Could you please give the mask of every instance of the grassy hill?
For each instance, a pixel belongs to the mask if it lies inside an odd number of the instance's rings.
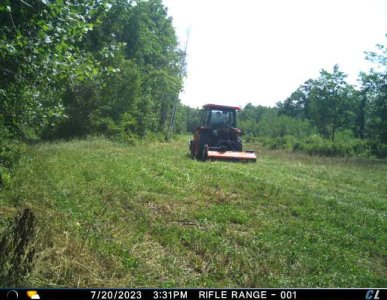
[[[29,148],[27,156],[15,172],[14,180],[0,191],[0,230],[4,231],[21,208],[29,207],[36,216],[36,235],[33,239],[36,254],[30,275],[23,284],[41,287],[104,287],[360,287],[382,287],[387,285],[387,228],[386,224],[387,174],[387,162],[341,158],[321,158],[292,153],[262,150],[256,145],[247,146],[258,151],[259,158],[255,164],[192,161],[188,156],[187,136],[171,143],[150,143],[129,147],[98,139],[42,144]]]

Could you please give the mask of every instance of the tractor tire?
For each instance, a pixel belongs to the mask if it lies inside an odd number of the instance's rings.
[[[239,152],[242,151],[242,142],[240,138],[238,138],[232,142],[233,144],[234,149]]]
[[[190,153],[190,157],[193,159],[195,159],[195,144],[194,140],[191,140],[189,146]]]
[[[218,141],[217,147],[223,148],[228,151],[238,151],[238,152],[242,151],[242,141],[238,138],[231,140],[230,139]]]
[[[206,160],[207,158],[207,153],[205,149],[205,145],[208,145],[210,140],[208,136],[208,134],[202,133],[200,134],[199,143],[199,149],[198,154],[196,158],[202,160]]]
[[[202,152],[201,159],[201,160],[206,161],[208,158],[208,154],[206,148],[204,147]]]

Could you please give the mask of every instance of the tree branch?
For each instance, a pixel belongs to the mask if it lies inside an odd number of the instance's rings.
[[[18,0],[21,2],[25,5],[31,8],[35,8],[33,6],[26,2],[22,0]]]

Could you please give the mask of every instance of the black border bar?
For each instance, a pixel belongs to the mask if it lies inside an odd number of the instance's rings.
[[[235,300],[254,300],[258,299],[283,300],[325,299],[336,300],[380,300],[387,299],[387,288],[338,288],[334,289],[320,288],[310,288],[306,289],[300,288],[291,289],[269,288],[234,289],[230,288],[220,289],[197,288],[193,289],[180,289],[144,288],[122,289],[101,288],[91,289],[79,289],[69,288],[49,289],[31,288],[27,289],[10,288],[6,289],[0,289],[0,299],[17,299],[26,300],[30,299],[53,300],[59,299],[74,300]]]

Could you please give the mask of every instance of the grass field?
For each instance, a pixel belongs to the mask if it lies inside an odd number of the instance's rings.
[[[128,147],[99,138],[77,141],[41,144],[30,148],[21,166],[16,169],[13,181],[0,192],[0,228],[4,229],[22,207],[30,207],[36,216],[38,233],[35,242],[37,253],[33,270],[28,279],[28,285],[39,287],[289,287],[387,287],[387,165],[385,161],[312,157],[300,154],[264,150],[255,145],[247,146],[256,150],[259,158],[255,164],[192,161],[188,156],[187,136],[171,143],[151,143]]]

